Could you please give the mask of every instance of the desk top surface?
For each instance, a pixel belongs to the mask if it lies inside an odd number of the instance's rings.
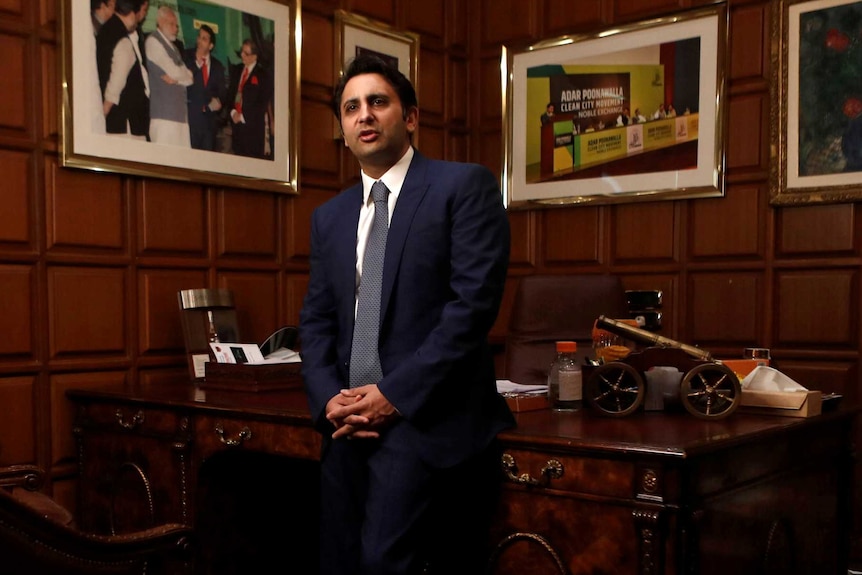
[[[572,452],[592,451],[615,452],[620,456],[645,455],[674,458],[684,458],[783,435],[798,430],[813,430],[821,425],[850,424],[859,409],[843,408],[810,418],[752,415],[738,412],[722,420],[704,420],[687,413],[641,412],[618,418],[602,416],[586,407],[576,412],[556,412],[548,409],[516,413],[517,426],[501,433],[500,438],[507,447],[544,448],[551,451]],[[301,427],[311,427],[311,421],[305,394],[301,388],[262,392],[250,392],[203,390],[188,381],[181,384],[129,384],[70,390],[68,396],[77,402],[116,402],[144,407],[180,409],[245,418],[273,421]]]

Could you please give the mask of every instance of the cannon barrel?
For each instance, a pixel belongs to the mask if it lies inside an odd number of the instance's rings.
[[[632,340],[637,343],[662,347],[676,348],[682,350],[694,358],[709,361],[713,361],[711,354],[707,351],[694,346],[685,344],[662,336],[651,332],[601,315],[597,318],[596,325],[597,328],[603,329]]]

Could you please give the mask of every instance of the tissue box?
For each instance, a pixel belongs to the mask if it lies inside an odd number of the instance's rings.
[[[739,412],[805,418],[820,415],[822,407],[822,392],[818,390],[779,392],[781,391],[755,391],[742,389]]]

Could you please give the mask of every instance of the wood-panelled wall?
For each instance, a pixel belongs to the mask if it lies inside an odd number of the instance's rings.
[[[292,196],[60,168],[59,161],[59,0],[0,0],[0,77],[5,78],[0,116],[0,196],[0,463],[36,463],[49,470],[53,495],[73,508],[76,471],[71,410],[63,395],[66,389],[134,379],[159,380],[186,373],[176,294],[178,289],[221,286],[234,290],[243,340],[259,341],[279,325],[296,323],[306,284],[310,212],[357,177],[355,162],[333,135],[334,123],[328,105],[334,78],[334,11],[340,8],[420,34],[420,149],[429,156],[482,163],[499,173],[502,165],[500,46],[602,28],[704,5],[690,0],[303,0],[302,7],[300,195]],[[860,389],[862,228],[860,203],[774,209],[769,204],[771,2],[729,1],[731,33],[728,84],[727,190],[724,198],[512,211],[512,263],[503,310],[493,332],[497,341],[504,337],[518,278],[526,274],[584,272],[621,274],[627,287],[664,290],[664,335],[709,349],[717,356],[736,357],[745,346],[769,347],[785,373],[811,387],[843,393],[845,402],[857,402]]]

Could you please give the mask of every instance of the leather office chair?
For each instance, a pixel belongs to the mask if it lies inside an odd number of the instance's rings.
[[[32,466],[13,466],[0,469],[0,573],[7,575],[180,575],[192,572],[193,531],[190,527],[176,524],[169,524],[122,535],[103,536],[85,533],[62,521],[63,513],[56,514],[57,504],[51,505],[44,500],[38,509],[30,504],[34,499],[13,495],[13,488],[36,493],[42,482],[42,471]]]
[[[506,342],[506,370],[510,381],[522,384],[546,384],[549,366],[555,355],[555,341],[576,341],[578,345],[577,360],[582,364],[585,357],[592,355],[592,329],[595,319],[602,315],[613,318],[628,318],[628,307],[624,288],[619,277],[607,275],[570,274],[566,275],[535,275],[522,278],[515,297]]]

